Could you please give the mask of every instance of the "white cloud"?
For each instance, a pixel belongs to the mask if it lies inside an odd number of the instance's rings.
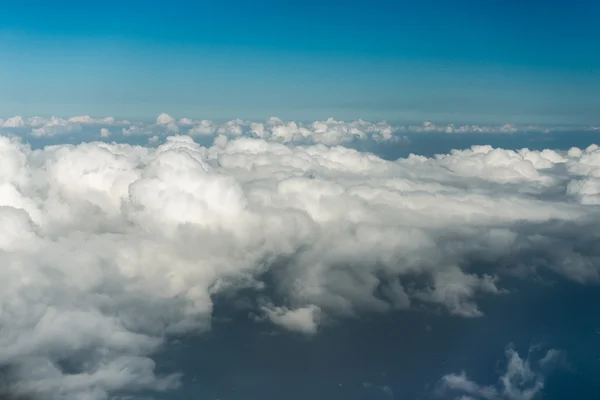
[[[48,120],[47,118],[39,117],[35,116],[33,117],[27,118],[26,123],[25,125],[33,128],[42,126],[46,124]]]
[[[195,124],[193,123],[195,122],[191,119],[184,117],[185,118],[181,118],[178,122],[179,125],[187,126]]]
[[[111,132],[106,128],[101,128],[100,131],[100,136],[104,138],[107,138],[111,136]]]
[[[155,129],[151,126],[147,126],[143,124],[135,124],[128,126],[121,129],[122,136],[141,136],[154,135]]]
[[[170,115],[163,113],[157,117],[156,123],[159,125],[166,125],[170,124],[174,122],[174,120]]]
[[[550,269],[575,282],[597,283],[600,265],[595,250],[598,210],[594,194],[571,183],[599,179],[600,149],[596,147],[566,152],[493,149],[481,146],[431,158],[415,156],[391,161],[344,147],[323,145],[299,146],[235,136],[239,121],[226,126],[211,148],[204,148],[185,135],[171,136],[155,148],[100,142],[53,146],[34,151],[16,139],[0,136],[0,224],[11,229],[0,230],[0,327],[0,365],[15,371],[12,390],[53,399],[104,399],[123,390],[165,390],[178,384],[179,375],[158,375],[152,358],[168,336],[210,329],[214,294],[259,286],[266,273],[277,296],[257,311],[282,328],[313,334],[323,320],[410,307],[435,307],[465,318],[483,315],[475,297],[503,293],[502,268],[505,264]],[[355,135],[350,127],[328,120],[311,128],[317,137],[327,131]],[[500,267],[478,272],[469,267],[478,260],[492,261]],[[262,132],[278,126],[291,127],[271,119]],[[368,133],[371,126],[360,122],[355,128]],[[486,392],[474,385],[470,397]],[[148,137],[161,143],[163,138],[153,134]],[[69,360],[69,370],[61,362]]]
[[[291,331],[297,331],[306,334],[315,334],[317,331],[319,314],[320,310],[317,306],[311,305],[293,310],[288,309],[285,307],[275,307],[272,305],[262,307],[262,309],[266,315],[273,323]]]
[[[529,125],[530,126],[517,126],[513,124],[491,125],[466,125],[444,124],[438,124],[426,121],[421,125],[415,125],[403,126],[399,128],[400,130],[417,133],[422,132],[426,133],[428,132],[453,134],[476,133],[499,133],[510,134],[520,132],[544,132],[549,128]],[[561,129],[561,127],[556,128]]]
[[[170,115],[163,113],[157,117],[156,122],[157,125],[165,127],[166,131],[170,133],[175,133],[179,132],[179,127],[174,119]]]
[[[0,121],[0,129],[28,133],[38,137],[53,136],[83,131],[91,127],[108,128],[120,127],[123,135],[157,135],[162,138],[177,133],[184,133],[193,137],[215,137],[221,135],[231,138],[250,136],[281,143],[308,144],[323,144],[329,146],[342,145],[359,141],[392,142],[407,141],[406,134],[431,133],[462,134],[468,133],[495,134],[510,134],[526,132],[533,132],[596,131],[600,128],[596,126],[556,126],[552,127],[528,125],[501,124],[497,125],[465,125],[439,124],[427,121],[420,125],[391,125],[384,121],[370,122],[359,120],[347,122],[329,118],[325,120],[307,123],[295,121],[284,121],[273,116],[265,121],[246,121],[237,119],[222,123],[206,120],[195,120],[185,117],[178,120],[165,113],[158,115],[154,123],[138,121],[120,120],[113,117],[96,118],[85,115],[65,118],[53,117],[36,117],[24,118],[17,116]]]
[[[31,132],[33,136],[37,137],[52,136],[77,132],[81,130],[81,126],[77,123],[73,123],[67,120],[61,119],[63,118],[52,117],[44,123],[44,125],[38,128],[34,128]]]
[[[97,125],[95,124],[112,125],[117,123],[114,117],[108,117],[97,119],[93,118],[89,116],[85,115],[86,116],[75,116],[68,118],[67,122],[78,124],[86,124]]]
[[[8,128],[13,128],[25,126],[23,118],[20,116],[15,116],[10,118],[9,118],[4,121],[3,120],[1,126]]]
[[[205,136],[212,135],[217,131],[217,126],[211,121],[206,120],[202,120],[190,129],[187,133],[191,136]]]
[[[102,126],[107,127],[119,125],[124,125],[126,121],[117,121],[114,117],[97,118],[93,118],[89,116],[75,116],[67,118],[61,118],[54,116],[49,118],[33,116],[35,117],[24,118],[20,116],[15,116],[4,120],[0,120],[0,128],[16,129],[18,131],[22,131],[22,129],[29,128],[32,135],[36,137],[43,137],[71,133],[80,131],[87,126]]]
[[[441,388],[442,392],[448,392],[463,393],[462,399],[493,400],[532,400],[538,396],[542,391],[545,383],[545,379],[543,374],[534,370],[530,359],[522,359],[511,344],[506,348],[506,369],[503,375],[499,377],[497,384],[491,385],[481,385],[471,380],[464,371],[459,374],[449,374],[444,376],[441,380]],[[553,355],[562,353],[558,350],[550,349],[542,360],[546,360]]]

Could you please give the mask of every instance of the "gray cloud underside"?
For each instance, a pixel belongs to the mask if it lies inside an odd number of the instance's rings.
[[[156,148],[95,142],[32,150],[15,138],[0,137],[0,355],[0,364],[7,372],[6,392],[49,399],[106,399],[117,393],[141,390],[167,390],[180,385],[180,375],[159,375],[152,357],[170,336],[210,329],[213,296],[249,288],[261,292],[268,284],[262,279],[268,272],[271,297],[253,311],[260,321],[305,334],[315,334],[326,324],[343,318],[413,307],[435,307],[460,317],[481,317],[483,312],[477,304],[477,296],[509,295],[501,283],[505,273],[525,278],[542,270],[585,285],[598,283],[597,223],[600,200],[600,149],[596,146],[564,152],[495,149],[483,146],[430,158],[415,156],[391,162],[344,147],[318,145],[302,147],[249,138],[216,140],[211,148],[202,147],[187,136],[173,136]]]

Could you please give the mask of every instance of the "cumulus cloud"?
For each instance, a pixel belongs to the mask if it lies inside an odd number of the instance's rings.
[[[497,384],[491,385],[481,385],[471,380],[464,371],[458,374],[447,374],[441,380],[441,393],[447,392],[461,394],[457,399],[496,400],[532,400],[542,393],[545,382],[545,378],[542,372],[535,369],[536,363],[546,367],[562,352],[556,349],[549,350],[543,358],[537,363],[529,358],[524,359],[516,352],[513,346],[508,345],[505,352],[506,360],[506,370],[499,378]]]
[[[32,129],[32,135],[38,137],[49,136],[53,136],[62,134],[66,134],[79,131],[81,130],[81,125],[77,122],[66,120],[59,118],[53,117],[48,120],[44,122],[42,126]]]
[[[222,124],[216,124],[212,121],[204,120],[196,122],[186,120],[186,125],[192,125],[188,132],[190,136],[222,135],[233,138],[245,135],[260,138],[265,140],[283,143],[318,143],[326,145],[337,145],[354,141],[370,139],[377,141],[394,140],[393,132],[395,128],[385,122],[375,123],[366,122],[361,120],[350,122],[337,121],[331,118],[324,121],[317,121],[307,124],[291,121],[284,121],[278,118],[273,117],[264,122],[252,122],[240,120],[235,120]]]
[[[165,113],[161,113],[157,118],[156,123],[159,125],[167,125],[173,123],[174,123],[174,119],[169,115]]]
[[[163,113],[157,117],[156,123],[158,126],[162,126],[166,128],[167,132],[171,133],[175,133],[179,132],[179,127],[174,119],[174,118],[167,114]]]
[[[206,120],[202,120],[201,122],[195,123],[192,122],[185,125],[193,125],[193,127],[189,129],[188,134],[191,136],[209,136],[214,134],[217,130],[218,126],[211,121]]]
[[[23,118],[20,116],[15,116],[4,120],[0,120],[2,127],[11,128],[21,127],[25,125]]]
[[[542,128],[535,126],[522,126],[518,127],[513,124],[493,125],[466,125],[444,124],[438,124],[427,121],[420,125],[413,125],[403,126],[399,129],[411,132],[422,132],[453,133],[513,133],[527,131],[542,131]]]
[[[100,136],[103,138],[107,138],[111,136],[111,133],[109,129],[105,128],[101,128],[100,131]]]
[[[293,310],[290,310],[285,307],[275,307],[272,305],[262,307],[268,319],[275,324],[292,331],[296,331],[307,334],[312,334],[316,333],[318,324],[317,321],[320,310],[317,306],[311,305]]]
[[[97,119],[89,116],[75,116],[67,118],[62,118],[54,116],[49,118],[39,117],[34,117],[24,118],[20,116],[16,116],[4,120],[0,120],[0,128],[8,129],[17,132],[27,132],[34,137],[49,137],[77,132],[81,131],[85,126],[105,126],[101,129],[126,123],[129,121],[118,121],[112,117],[101,118]]]
[[[597,131],[600,127],[594,126],[555,126],[551,127],[543,126],[506,124],[494,125],[465,125],[441,124],[427,121],[419,125],[393,125],[384,121],[370,122],[362,120],[350,121],[341,121],[330,118],[320,121],[307,122],[287,121],[272,117],[264,121],[248,121],[237,119],[221,123],[209,120],[196,120],[185,117],[177,119],[165,113],[158,115],[154,122],[121,120],[111,117],[96,118],[85,115],[62,118],[54,116],[49,118],[41,117],[24,118],[20,116],[16,116],[0,120],[0,130],[28,134],[37,137],[50,137],[77,132],[85,132],[89,127],[94,130],[118,128],[123,136],[158,136],[162,138],[175,134],[183,134],[198,138],[225,136],[231,138],[246,136],[287,144],[323,144],[328,146],[343,145],[363,141],[382,143],[406,141],[408,134],[431,133],[458,134],[472,133],[490,134],[510,134],[528,132],[541,132],[546,133],[568,131]]]
[[[93,118],[89,116],[85,115],[86,116],[75,116],[68,118],[67,122],[78,124],[90,124],[95,125],[93,124],[113,125],[117,123],[114,117],[97,118]]]
[[[0,232],[0,366],[10,371],[9,392],[51,399],[100,399],[135,390],[167,390],[180,384],[179,374],[159,374],[153,358],[170,336],[208,330],[211,326],[214,295],[225,293],[235,296],[240,289],[256,291],[268,299],[254,312],[284,329],[310,334],[318,333],[322,321],[409,308],[435,308],[459,317],[478,318],[485,314],[476,297],[507,295],[502,275],[518,267],[523,277],[541,268],[576,282],[592,284],[598,281],[597,228],[599,194],[576,182],[594,182],[600,175],[600,149],[596,146],[564,152],[496,149],[483,145],[431,158],[416,156],[390,161],[328,142],[309,146],[289,145],[258,138],[259,133],[285,126],[284,138],[303,133],[301,127],[274,121],[255,127],[256,137],[238,137],[240,121],[222,127],[212,147],[203,147],[185,135],[169,136],[155,148],[99,142],[54,146],[33,150],[16,138],[0,136],[0,222],[4,228]],[[310,128],[317,134],[336,137],[338,130],[361,136],[331,121]],[[479,396],[489,390],[457,376],[469,396]],[[481,262],[493,262],[494,267],[476,268]],[[160,123],[171,124],[174,120],[162,117]],[[384,132],[382,125],[371,132]]]
[[[131,125],[127,127],[123,127],[120,132],[125,136],[149,135],[153,134],[153,130],[150,129],[145,126],[140,124],[141,125]]]

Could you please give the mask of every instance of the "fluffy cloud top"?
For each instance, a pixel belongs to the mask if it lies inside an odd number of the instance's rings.
[[[25,122],[21,116],[16,116],[9,118],[6,120],[0,120],[0,126],[8,128],[14,128],[21,127],[25,126]]]
[[[309,305],[309,306],[292,310],[290,310],[285,307],[279,307],[267,306],[263,307],[263,310],[269,319],[275,324],[283,327],[289,330],[309,334],[313,334],[317,332],[317,320],[320,309],[313,305]]]
[[[290,146],[257,138],[237,137],[238,122],[217,128],[220,137],[210,149],[195,143],[188,135],[172,136],[156,148],[94,142],[33,150],[15,138],[0,137],[0,311],[0,365],[10,372],[8,391],[17,395],[36,395],[46,399],[108,399],[111,395],[138,390],[165,390],[178,386],[180,375],[158,375],[152,358],[170,336],[210,329],[214,295],[246,289],[260,291],[267,285],[268,305],[256,306],[255,312],[279,327],[312,335],[323,321],[413,307],[438,308],[459,317],[481,317],[484,313],[475,301],[478,295],[508,295],[501,284],[504,273],[526,276],[542,268],[579,283],[592,284],[598,282],[600,264],[595,246],[600,196],[600,149],[596,146],[564,152],[510,151],[483,146],[430,158],[416,156],[390,161],[340,146]],[[331,145],[339,135],[382,134],[388,128],[357,125],[353,128],[331,121],[311,126],[310,131]],[[258,136],[275,134],[288,139],[305,134],[304,127],[273,120],[262,126],[253,127]],[[488,391],[463,378],[473,397]],[[475,267],[482,262],[494,262],[486,271]]]
[[[105,128],[101,128],[100,131],[100,136],[103,138],[107,138],[111,136],[111,133],[109,129]]]

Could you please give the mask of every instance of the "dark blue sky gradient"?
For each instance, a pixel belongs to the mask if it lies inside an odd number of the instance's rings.
[[[163,111],[174,115],[209,118],[264,118],[275,115],[288,119],[313,119],[326,117],[448,122],[459,121],[577,123],[599,123],[600,61],[600,35],[596,27],[600,11],[598,3],[590,0],[562,1],[379,1],[185,1],[181,0],[148,2],[107,0],[102,2],[60,1],[22,1],[5,3],[0,20],[0,94],[2,114],[110,115],[130,118],[151,117]]]

